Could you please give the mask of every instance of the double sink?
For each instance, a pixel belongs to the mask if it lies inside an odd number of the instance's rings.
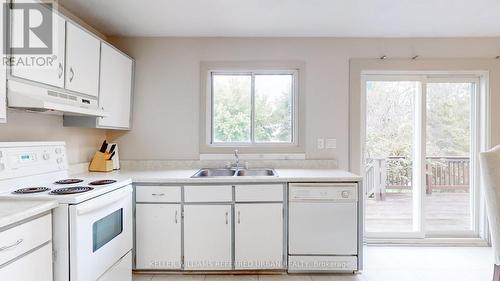
[[[265,168],[263,169],[236,169],[232,168],[232,169],[226,168],[228,169],[212,168],[204,168],[206,169],[201,169],[192,176],[192,178],[196,178],[219,177],[230,177],[261,176],[267,176],[271,177],[273,176],[277,176],[276,172],[272,169]]]

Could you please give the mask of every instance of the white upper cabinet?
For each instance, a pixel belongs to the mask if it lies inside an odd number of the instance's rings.
[[[66,29],[66,69],[65,73],[66,89],[96,97],[98,97],[99,83],[99,72],[100,50],[100,40],[84,30],[68,21]]]
[[[51,64],[38,67],[14,66],[11,67],[11,75],[17,77],[27,79],[33,81],[38,82],[57,87],[63,88],[64,86],[65,45],[65,28],[66,20],[53,11],[53,23],[52,27],[53,45],[53,60]],[[18,12],[12,12],[11,22],[12,26],[11,42],[12,46],[18,45],[22,42],[24,37],[22,28],[23,24],[23,15]]]
[[[7,70],[6,66],[0,66],[0,123],[6,123],[7,113],[6,114],[7,108],[6,97],[7,95],[6,80],[7,79],[6,75]],[[4,19],[5,13],[4,9],[5,5],[4,6],[6,0],[2,0],[0,3],[0,30],[3,30],[4,26]],[[4,43],[5,38],[3,35],[0,39],[0,50],[4,55],[5,51],[5,41]]]
[[[129,58],[105,43],[101,43],[101,48],[99,102],[101,109],[109,113],[109,117],[98,118],[98,127],[125,128],[126,129],[130,127],[131,103],[133,65],[133,61]]]

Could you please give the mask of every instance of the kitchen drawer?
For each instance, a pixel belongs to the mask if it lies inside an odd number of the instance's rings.
[[[52,243],[48,243],[43,246],[28,254],[17,259],[10,263],[8,263],[4,266],[0,267],[0,280],[13,281],[52,281],[53,279],[52,247]]]
[[[51,214],[49,214],[44,216],[6,230],[0,233],[0,265],[5,263],[27,252],[32,249],[41,245],[51,240],[52,238],[52,221]]]
[[[238,202],[256,202],[279,201],[283,201],[283,194],[284,188],[282,184],[265,184],[263,185],[236,185],[235,190],[235,200]]]
[[[185,186],[184,189],[185,202],[228,202],[232,201],[232,186],[228,185],[209,185],[205,186]]]
[[[181,202],[181,186],[136,186],[136,202]]]

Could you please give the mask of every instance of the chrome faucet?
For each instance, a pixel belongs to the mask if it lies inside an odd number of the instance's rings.
[[[236,170],[239,170],[239,156],[238,151],[236,148],[234,151],[235,160],[235,164]]]

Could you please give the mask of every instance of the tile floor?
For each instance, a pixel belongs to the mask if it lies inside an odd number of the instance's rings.
[[[365,251],[365,268],[361,274],[353,275],[234,275],[134,275],[133,281],[254,281],[491,281],[492,274],[493,260],[491,248],[481,247],[398,247],[366,246]]]

